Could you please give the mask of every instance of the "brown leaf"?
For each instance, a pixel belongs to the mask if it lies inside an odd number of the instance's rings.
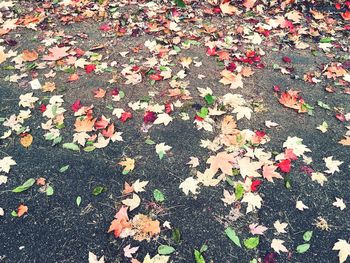
[[[35,61],[38,57],[38,53],[35,51],[23,50],[22,55],[22,59],[25,61],[30,62]]]

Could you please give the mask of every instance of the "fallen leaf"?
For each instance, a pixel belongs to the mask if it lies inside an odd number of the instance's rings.
[[[21,217],[26,213],[28,212],[28,207],[22,204],[20,205],[19,206],[17,212],[17,216],[20,217]]]
[[[288,250],[283,244],[285,241],[278,239],[273,239],[271,243],[271,248],[279,254],[281,253],[279,252],[283,252],[287,253],[288,251]]]
[[[338,239],[338,240],[334,245],[332,249],[333,250],[337,250],[339,251],[338,255],[339,259],[339,263],[341,263],[345,262],[350,254],[350,245],[346,240]]]
[[[285,229],[288,225],[288,223],[281,223],[278,219],[276,222],[275,220],[274,226],[278,233],[287,233]]]
[[[33,138],[31,134],[28,134],[20,138],[20,142],[23,147],[27,148],[32,144],[33,140]]]
[[[179,186],[179,188],[187,195],[189,195],[190,192],[194,195],[198,194],[197,189],[198,191],[199,185],[198,187],[199,181],[195,179],[192,177],[187,177]]]
[[[132,258],[133,256],[132,254],[136,253],[138,251],[139,247],[131,247],[130,244],[128,245],[127,246],[123,248],[124,256],[128,258]]]
[[[133,170],[134,170],[135,166],[135,160],[130,158],[126,157],[125,160],[118,163],[119,165],[124,166],[123,173],[124,174],[126,174]]]
[[[133,193],[132,198],[126,199],[122,201],[123,204],[129,207],[130,212],[131,211],[135,209],[140,205],[141,201],[140,197],[136,194],[134,194]]]
[[[346,207],[346,206],[342,198],[340,198],[336,197],[336,201],[334,203],[333,201],[333,206],[340,208],[340,210],[344,210]]]
[[[105,260],[103,255],[99,260],[97,257],[94,253],[90,252],[89,251],[88,258],[88,263],[105,263]]]

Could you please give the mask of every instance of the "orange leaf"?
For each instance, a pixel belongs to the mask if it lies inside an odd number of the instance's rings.
[[[88,132],[92,131],[95,123],[96,119],[90,119],[86,118],[82,119],[81,118],[77,118],[75,124],[75,131],[78,132]]]
[[[220,169],[222,172],[223,173],[227,175],[232,175],[232,167],[233,169],[232,161],[234,160],[235,156],[233,153],[220,152],[215,156],[210,156],[210,157],[207,161],[208,164],[210,164],[210,169],[216,172],[217,171]]]
[[[98,88],[98,90],[94,90],[93,93],[95,94],[94,97],[97,98],[103,98],[105,96],[106,92],[107,91],[101,88]]]
[[[344,136],[344,139],[340,140],[339,143],[345,146],[350,146],[350,136]]]
[[[22,59],[25,61],[30,62],[35,61],[38,57],[38,53],[35,51],[23,50],[22,55]]]
[[[78,80],[79,79],[79,75],[75,73],[75,74],[70,75],[68,79],[68,81],[72,82]]]
[[[24,214],[28,212],[28,207],[24,205],[20,204],[22,205],[19,205],[17,213],[17,216],[20,217],[24,215]]]
[[[32,144],[33,140],[33,139],[32,135],[28,134],[26,135],[20,139],[20,142],[23,147],[27,148]]]
[[[133,186],[129,185],[126,181],[124,184],[124,189],[122,193],[124,195],[128,194],[133,192],[134,190]]]

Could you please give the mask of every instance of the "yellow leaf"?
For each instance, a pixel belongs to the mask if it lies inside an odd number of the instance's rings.
[[[28,134],[27,135],[21,138],[20,141],[21,145],[26,148],[27,148],[32,144],[33,140],[33,139],[32,135]]]
[[[125,160],[126,161],[122,161],[118,163],[119,165],[124,166],[123,173],[126,173],[132,171],[135,167],[135,160],[127,157]]]

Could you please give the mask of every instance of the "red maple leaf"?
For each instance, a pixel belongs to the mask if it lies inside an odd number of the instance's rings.
[[[71,109],[75,112],[76,112],[82,107],[80,99],[78,99],[72,104]]]
[[[86,73],[89,74],[95,70],[96,69],[96,65],[94,64],[87,64],[89,65],[85,65],[84,70],[85,68]]]
[[[122,122],[126,122],[127,120],[132,118],[132,113],[128,112],[123,112],[120,118],[120,119]]]
[[[286,159],[282,161],[279,163],[275,165],[278,166],[282,172],[289,173],[291,170],[291,161],[288,159]]]

